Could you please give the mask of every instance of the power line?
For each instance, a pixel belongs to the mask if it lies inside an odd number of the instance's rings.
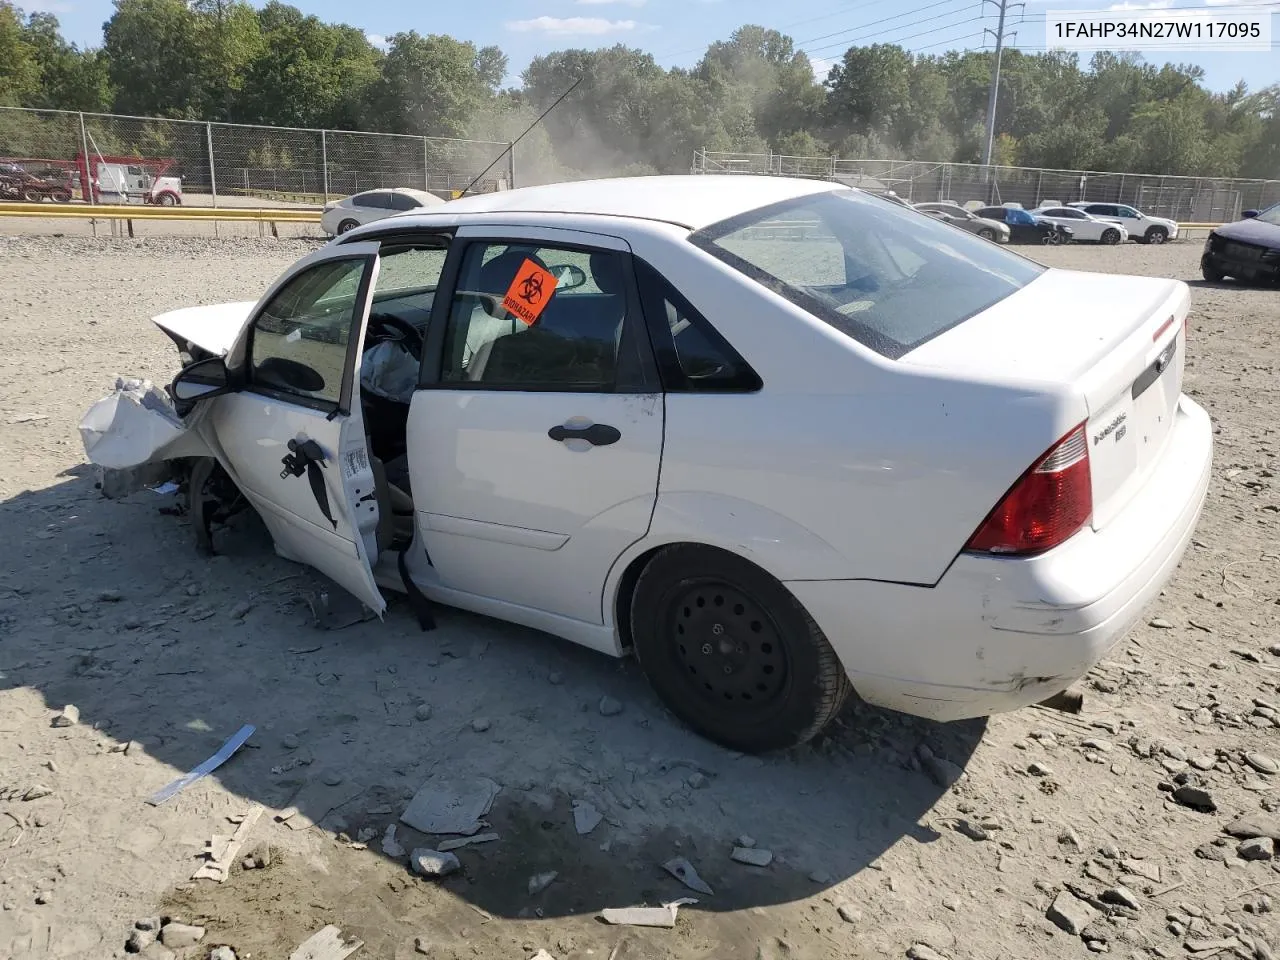
[[[912,16],[925,11],[957,2],[957,0],[937,0],[937,2],[908,10],[896,15],[865,23],[838,31],[799,41],[797,45],[802,47],[807,44],[851,33],[862,31],[866,28]],[[909,26],[913,24],[905,24]]]
[[[887,37],[886,34],[892,33],[897,30],[906,29],[915,24],[905,24],[882,31],[874,32],[867,35],[857,36],[833,43],[811,48],[806,48],[804,52],[810,54],[817,53],[839,47],[851,47],[862,43],[867,40],[884,38],[882,42],[900,44],[906,41],[933,34],[956,27],[979,22],[986,18],[979,16],[945,24],[926,30],[900,37]],[[943,16],[954,16],[958,11]],[[920,22],[930,22],[926,20]]]

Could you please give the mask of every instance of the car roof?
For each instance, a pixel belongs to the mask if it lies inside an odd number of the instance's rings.
[[[840,184],[822,180],[750,175],[672,175],[563,182],[470,196],[448,202],[422,214],[401,214],[400,219],[411,220],[420,217],[428,221],[436,215],[508,213],[544,213],[604,216],[665,222],[696,230],[767,205],[819,193],[851,189]]]

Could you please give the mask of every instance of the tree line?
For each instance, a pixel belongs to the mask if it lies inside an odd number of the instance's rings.
[[[514,88],[503,88],[509,61],[499,48],[411,30],[395,34],[376,47],[360,28],[322,21],[278,0],[257,9],[240,0],[117,0],[100,47],[85,49],[66,41],[53,14],[24,12],[7,0],[0,0],[0,105],[115,112],[143,116],[503,140],[512,139],[580,77],[583,81],[522,146],[521,178],[687,171],[697,149],[812,156],[976,162],[980,159],[991,61],[981,50],[920,56],[892,43],[850,47],[824,78],[816,78],[810,59],[786,34],[746,25],[707,50],[694,67],[665,69],[648,52],[621,45],[599,50],[567,49],[534,58]],[[1242,83],[1224,93],[1208,90],[1196,65],[1153,65],[1134,54],[1100,53],[1084,64],[1074,53],[1005,53],[993,162],[1042,167],[1221,177],[1280,178],[1280,83],[1255,92]]]

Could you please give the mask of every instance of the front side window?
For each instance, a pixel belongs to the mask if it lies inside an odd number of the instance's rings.
[[[510,389],[612,391],[617,383],[618,359],[627,307],[623,256],[611,251],[587,251],[526,244],[484,242],[471,244],[465,252],[448,318],[441,382]]]
[[[287,281],[254,321],[249,348],[249,385],[321,404],[337,404],[340,399],[353,320],[367,261],[363,258],[325,262],[315,265]]]
[[[1255,220],[1278,226],[1280,226],[1280,203],[1273,206],[1262,211]]]
[[[1011,224],[1028,225],[1034,225],[1036,221],[1035,217],[1025,210],[1014,208],[1006,208],[1004,212],[1004,218],[998,217],[996,219],[1002,219]]]
[[[923,218],[855,190],[837,190],[775,204],[699,231],[690,238],[695,244],[863,344],[894,359],[1019,290],[1042,273],[1046,268],[966,232]],[[797,221],[805,223],[805,230],[794,230]]]
[[[1130,207],[1121,206],[1116,208],[1118,216],[1135,219],[1141,219],[1142,215],[1136,210]]]

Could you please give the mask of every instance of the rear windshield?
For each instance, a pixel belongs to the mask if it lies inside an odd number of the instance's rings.
[[[805,197],[758,209],[698,231],[691,238],[698,246],[861,343],[887,357],[896,358],[1016,292],[1037,277],[1046,268],[974,235],[917,212],[854,190],[839,190]]]

